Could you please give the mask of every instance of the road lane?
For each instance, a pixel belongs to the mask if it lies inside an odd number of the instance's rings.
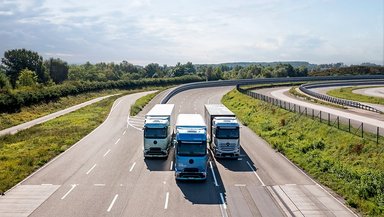
[[[273,216],[296,215],[307,215],[311,212],[327,216],[341,215],[350,216],[354,216],[351,212],[337,202],[333,197],[326,193],[325,200],[323,199],[323,195],[312,194],[304,190],[301,186],[308,186],[319,191],[324,192],[325,191],[278,153],[273,150],[270,145],[252,132],[249,128],[242,126],[241,131],[241,135],[242,155],[241,159],[236,161],[223,159],[215,159],[215,165],[217,166],[219,179],[222,180],[225,199],[227,203],[227,211],[229,216]],[[183,102],[183,98],[200,105],[199,113],[203,115],[203,104],[210,103],[220,103],[221,97],[215,97],[224,94],[231,89],[227,87],[218,88],[200,89],[187,91],[186,95],[180,94],[171,99],[171,103]],[[300,199],[293,202],[294,210],[290,210],[285,207],[281,207],[281,204],[285,204],[292,199],[296,199],[297,193],[303,194],[302,199],[312,204],[314,206],[306,206],[300,203]],[[284,191],[274,192],[273,188],[287,189],[284,187],[294,185],[300,187],[295,191],[286,192]],[[193,111],[190,106],[181,111],[187,113]],[[259,179],[254,173],[253,168],[258,173]],[[247,162],[254,167],[250,168]],[[336,206],[332,206],[335,202]],[[189,93],[196,93],[192,95]]]
[[[134,98],[128,96],[121,99],[106,122],[76,146],[27,180],[21,184],[35,184],[50,183],[61,185],[31,216],[191,216],[283,216],[291,213],[302,214],[308,211],[330,216],[337,214],[352,215],[341,206],[332,206],[327,203],[335,203],[334,199],[329,196],[299,170],[277,153],[263,140],[246,127],[242,125],[241,132],[242,157],[238,160],[219,160],[212,158],[212,167],[209,171],[207,182],[176,182],[172,169],[173,159],[173,149],[167,159],[144,159],[142,151],[142,131],[127,125],[127,119],[129,112],[129,105],[133,102]],[[178,113],[199,113],[203,115],[204,109],[203,105],[207,103],[219,103],[222,96],[232,87],[217,87],[191,90],[181,93],[172,98],[169,103],[175,103],[175,113],[172,121],[174,125]],[[157,100],[156,99],[138,115],[143,116]],[[87,176],[86,173],[94,164],[98,164]],[[291,200],[291,209],[285,207]],[[320,191],[324,194],[311,193]],[[67,194],[63,201],[61,198]],[[307,203],[301,203],[302,199]]]
[[[381,121],[376,119],[355,114],[328,107],[320,105],[302,101],[288,96],[283,93],[288,92],[290,88],[284,88],[282,89],[276,90],[271,92],[271,95],[278,99],[290,102],[299,105],[327,112],[341,117],[348,118],[355,121],[368,123],[376,127],[383,127],[384,125],[384,121]]]

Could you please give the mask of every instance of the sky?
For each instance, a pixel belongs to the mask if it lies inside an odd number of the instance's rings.
[[[85,0],[0,0],[0,58],[7,50],[24,48],[38,52],[44,59],[59,58],[70,63],[120,62],[124,60],[137,65],[146,65],[150,63],[173,65],[190,61],[195,64],[237,62],[306,61],[316,64],[342,62],[348,65],[368,62],[384,65],[384,0],[207,0],[109,0],[105,1]]]

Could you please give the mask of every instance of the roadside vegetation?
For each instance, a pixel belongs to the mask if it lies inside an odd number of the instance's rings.
[[[0,193],[4,192],[22,180],[56,156],[67,149],[89,133],[103,122],[107,116],[113,103],[119,96],[114,96],[95,103],[68,114],[19,132],[13,135],[8,135],[0,137]]]
[[[116,90],[107,90],[103,91],[90,93],[86,93],[75,96],[62,97],[57,100],[46,103],[42,103],[34,105],[27,107],[22,107],[19,112],[11,113],[0,113],[0,130],[6,129],[41,117],[50,114],[70,107],[96,98],[108,95],[117,94],[122,94],[126,91]]]
[[[264,139],[275,149],[285,155],[293,162],[305,170],[308,174],[344,197],[350,206],[356,208],[365,215],[370,216],[384,216],[384,147],[373,142],[345,132],[319,122],[279,108],[265,102],[254,99],[235,90],[233,90],[224,96],[221,102],[233,111],[245,126],[247,126]]]
[[[130,116],[136,116],[154,97],[160,93],[160,91],[157,91],[157,92],[146,95],[136,100],[134,104],[131,106],[130,111]]]
[[[371,86],[356,86],[354,87],[347,87],[335,89],[328,91],[327,94],[334,97],[346,99],[356,101],[370,103],[384,105],[384,98],[377,97],[364,95],[351,92],[358,89],[371,88],[373,87]]]

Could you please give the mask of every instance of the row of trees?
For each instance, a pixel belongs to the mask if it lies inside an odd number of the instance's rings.
[[[0,71],[0,92],[5,90],[35,87],[48,86],[70,81],[92,82],[123,81],[139,80],[145,78],[170,78],[188,75],[196,75],[205,80],[234,79],[244,79],[269,77],[287,77],[325,75],[360,74],[374,74],[383,73],[383,67],[377,66],[361,66],[347,67],[342,63],[317,65],[324,67],[318,69],[308,70],[307,66],[301,66],[294,68],[291,64],[283,63],[271,65],[261,64],[252,64],[248,65],[244,64],[200,65],[195,65],[190,62],[184,64],[178,63],[174,66],[160,65],[156,63],[151,63],[143,67],[132,64],[126,61],[118,63],[103,63],[92,64],[88,62],[84,64],[76,65],[71,65],[60,59],[56,58],[52,58],[45,60],[36,52],[24,49],[7,50],[1,60]]]

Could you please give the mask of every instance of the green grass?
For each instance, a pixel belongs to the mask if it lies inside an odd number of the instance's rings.
[[[365,140],[359,137],[311,119],[279,108],[259,100],[254,99],[235,90],[234,90],[223,96],[222,103],[232,110],[243,123],[268,142],[272,147],[285,155],[293,162],[302,168],[313,177],[336,192],[344,197],[349,205],[361,211],[364,215],[371,216],[384,216],[384,148],[382,144],[377,145],[376,142]]]
[[[56,156],[67,149],[89,133],[103,122],[107,116],[113,103],[119,96],[113,96],[65,115],[25,130],[21,131],[14,135],[7,135],[0,138],[0,192],[4,192],[22,180]],[[129,92],[138,92],[138,90]]]
[[[15,113],[0,113],[0,130],[6,129],[10,127],[18,125],[35,119],[67,108],[90,100],[99,97],[113,94],[117,94],[126,92],[127,91],[115,90],[109,90],[105,91],[81,94],[76,96],[63,97],[56,101],[34,105],[29,107],[23,107],[19,112]]]
[[[248,85],[241,85],[242,89],[252,90],[253,89],[270,88],[284,86],[291,86],[303,84],[306,82],[284,82],[282,83],[274,83],[264,84]]]
[[[384,98],[369,96],[358,94],[351,92],[354,90],[366,88],[372,88],[372,86],[367,86],[361,87],[363,86],[360,86],[356,87],[347,87],[335,89],[328,91],[327,94],[334,97],[346,99],[355,101],[371,103],[376,104],[384,105]]]
[[[131,106],[130,111],[130,116],[134,116],[138,114],[144,107],[146,105],[158,94],[161,92],[159,91],[156,92],[151,94],[149,94],[144,96],[136,100],[134,104]]]

